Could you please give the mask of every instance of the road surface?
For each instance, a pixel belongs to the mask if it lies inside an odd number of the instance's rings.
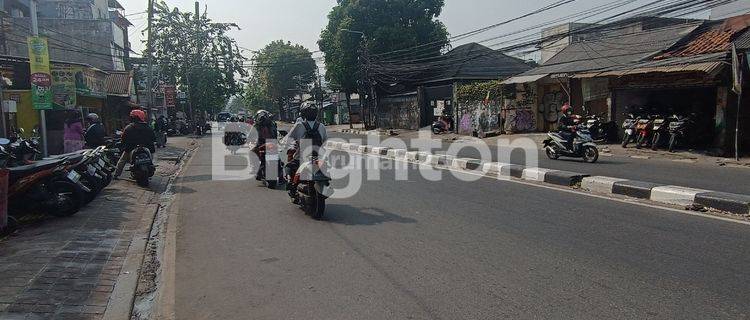
[[[325,221],[314,221],[290,203],[284,191],[264,188],[255,181],[211,181],[211,163],[209,138],[205,139],[174,188],[178,195],[176,259],[174,274],[176,319],[618,319],[652,318],[709,319],[738,319],[750,317],[747,297],[750,292],[750,231],[749,226],[519,183],[484,178],[467,183],[447,173],[441,182],[426,181],[413,166],[406,181],[397,181],[391,171],[383,173],[380,181],[368,181],[353,198],[329,201]],[[337,187],[347,181],[335,181]],[[387,165],[390,160],[378,160]]]

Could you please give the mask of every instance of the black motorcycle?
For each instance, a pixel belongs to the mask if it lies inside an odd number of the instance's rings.
[[[612,121],[605,121],[604,113],[597,115],[590,115],[583,118],[582,122],[590,134],[592,139],[597,142],[603,142],[610,141],[614,135],[614,131],[616,131],[616,124]]]
[[[674,115],[673,120],[669,124],[669,136],[668,151],[672,153],[680,140],[684,140],[689,134],[692,129],[694,124],[693,115],[682,116]]]
[[[270,189],[275,189],[279,183],[283,183],[283,164],[280,158],[277,144],[267,143],[265,145],[259,146],[257,152],[260,161],[260,165],[257,173],[256,174],[256,179],[263,182]],[[276,169],[267,170],[268,165]],[[271,175],[267,175],[268,172]]]
[[[139,186],[146,187],[150,184],[150,178],[155,174],[155,167],[150,149],[145,146],[140,145],[131,151],[130,166],[131,177],[136,181]]]

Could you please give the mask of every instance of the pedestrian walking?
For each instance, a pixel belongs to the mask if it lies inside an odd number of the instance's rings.
[[[84,131],[83,127],[82,120],[79,113],[74,111],[68,111],[67,116],[64,127],[64,133],[63,137],[64,141],[64,153],[71,153],[83,149],[84,145]]]

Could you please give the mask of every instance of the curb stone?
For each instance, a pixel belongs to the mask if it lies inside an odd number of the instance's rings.
[[[744,195],[720,192],[708,192],[695,195],[695,203],[705,206],[737,214],[750,215],[750,196]]]
[[[650,200],[663,203],[677,205],[688,206],[693,204],[697,194],[709,192],[706,190],[674,186],[660,186],[652,189],[651,192]]]
[[[656,184],[648,182],[637,181],[629,180],[615,182],[613,185],[612,193],[615,194],[623,195],[635,198],[646,199],[650,199],[652,189],[656,187],[663,186],[662,184]]]
[[[574,186],[579,185],[584,178],[590,175],[575,172],[556,170],[552,170],[545,175],[544,183],[546,183],[570,187]]]

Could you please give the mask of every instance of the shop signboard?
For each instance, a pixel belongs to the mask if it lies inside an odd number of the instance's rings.
[[[32,104],[34,109],[41,110],[45,110],[52,109],[52,93],[51,89],[52,81],[50,70],[49,55],[47,39],[43,37],[36,37],[32,36],[27,38],[31,74]]]
[[[76,68],[64,65],[52,65],[52,86],[53,102],[55,107],[58,108],[72,109],[76,107],[77,103],[76,96]]]

